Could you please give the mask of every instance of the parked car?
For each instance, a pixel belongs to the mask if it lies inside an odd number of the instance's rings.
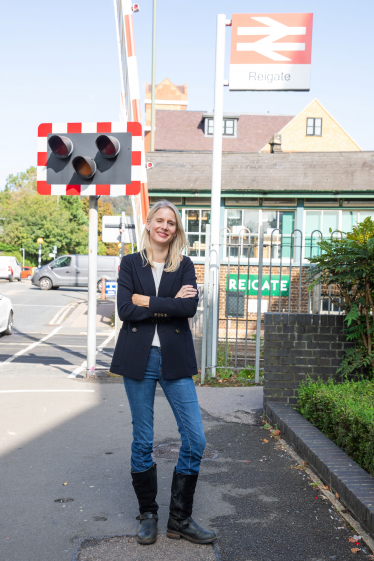
[[[11,282],[15,279],[21,282],[21,265],[18,261],[14,256],[0,256],[0,279],[6,279]]]
[[[0,333],[8,335],[11,335],[13,330],[13,311],[12,304],[10,298],[0,294]]]
[[[31,280],[34,285],[39,287],[43,290],[57,289],[63,286],[88,286],[88,255],[66,255],[60,257],[36,270],[33,275]],[[97,288],[100,293],[103,278],[109,281],[117,281],[118,273],[120,262],[119,257],[115,256],[98,256],[97,267]]]
[[[23,267],[22,266],[21,278],[27,278],[25,279],[31,280],[33,273],[33,267],[27,266]]]

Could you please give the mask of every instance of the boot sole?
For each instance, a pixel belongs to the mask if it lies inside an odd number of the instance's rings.
[[[155,539],[151,540],[138,540],[140,539],[136,538],[138,544],[145,545],[150,545],[156,542],[157,540],[157,536]]]
[[[195,540],[192,538],[180,532],[173,531],[169,530],[167,530],[167,538],[172,539],[176,539],[178,540],[182,538],[196,544],[209,544],[214,542],[217,538],[217,537],[207,540]]]

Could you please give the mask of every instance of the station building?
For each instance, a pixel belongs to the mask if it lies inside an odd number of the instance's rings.
[[[228,268],[230,259],[246,269],[249,254],[251,271],[255,275],[258,262],[256,247],[260,223],[264,228],[265,244],[270,242],[271,233],[276,227],[282,231],[284,244],[295,229],[303,233],[296,245],[309,246],[312,235],[330,236],[330,231],[349,231],[355,223],[374,213],[374,152],[362,151],[359,146],[320,102],[315,98],[298,115],[285,115],[238,113],[224,114],[221,199],[221,225],[230,244],[240,241],[240,231],[248,234],[238,248],[222,246],[221,265],[222,318],[228,318],[228,301],[224,296],[228,286]],[[155,152],[147,151],[147,161],[154,165],[148,172],[148,186],[151,205],[162,197],[174,202],[180,211],[188,237],[191,257],[196,265],[199,283],[203,282],[203,267],[206,245],[205,230],[210,221],[210,206],[212,159],[213,114],[205,111],[188,111],[187,106],[187,85],[175,86],[167,79],[156,88]],[[276,261],[282,258],[294,267],[289,280],[295,275],[297,267],[307,263],[308,252],[304,248],[299,251],[283,248],[277,252],[264,248],[264,266],[279,265]],[[274,307],[287,311],[287,299],[279,305],[275,298]],[[248,315],[246,298],[240,310],[241,317]],[[147,84],[145,108],[149,108],[150,89]],[[146,136],[150,129],[150,111],[147,111]],[[303,291],[302,301],[305,309],[307,296]]]

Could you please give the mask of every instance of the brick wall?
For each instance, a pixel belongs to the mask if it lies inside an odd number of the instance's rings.
[[[273,313],[265,313],[264,343],[264,403],[267,401],[280,402],[292,404],[296,403],[296,390],[307,375],[316,380],[321,377],[325,382],[330,376],[340,381],[340,375],[336,373],[346,349],[354,343],[347,342],[343,329],[343,316],[331,315],[324,315]]]

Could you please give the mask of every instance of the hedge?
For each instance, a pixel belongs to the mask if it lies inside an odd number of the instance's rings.
[[[303,383],[298,390],[298,399],[297,410],[308,420],[334,442],[356,462],[374,477],[374,380],[347,381],[337,383],[331,380],[325,384],[322,380],[314,381],[310,379]]]

